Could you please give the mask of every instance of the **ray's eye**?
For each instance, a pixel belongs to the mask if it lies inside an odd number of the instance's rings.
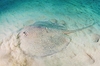
[[[27,36],[27,34],[24,30],[23,34],[26,36]]]

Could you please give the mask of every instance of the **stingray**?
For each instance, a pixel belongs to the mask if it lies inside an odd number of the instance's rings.
[[[72,33],[78,31],[82,30],[91,26],[91,25],[84,28],[79,29],[75,30],[65,30],[67,29],[63,26],[58,25],[60,24],[49,22],[51,21],[38,21],[40,22],[35,22],[35,23],[26,27],[25,27],[19,31],[20,41],[21,44],[20,45],[21,50],[26,54],[30,56],[37,57],[44,57],[49,56],[56,53],[61,51],[68,46],[71,40],[70,39],[66,34]]]

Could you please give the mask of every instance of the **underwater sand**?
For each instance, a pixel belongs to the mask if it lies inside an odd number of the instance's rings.
[[[55,0],[43,0],[45,1],[39,0],[40,1],[32,0],[14,0],[16,1],[10,0],[0,0],[0,66],[99,66],[100,64],[100,10],[99,5],[100,5],[99,1],[81,0],[69,0],[65,1]],[[74,30],[89,26],[90,25],[92,24],[93,25],[85,29],[71,33],[67,34],[66,37],[69,37],[71,40],[67,47],[61,51],[50,55],[45,57],[37,57],[29,56],[30,54],[28,55],[23,52],[21,47],[19,46],[23,43],[19,42],[21,41],[18,36],[18,31],[25,27],[26,26],[32,25],[34,23],[38,21],[50,21],[54,23],[56,23],[66,28],[66,30]],[[27,46],[24,47],[27,48]]]

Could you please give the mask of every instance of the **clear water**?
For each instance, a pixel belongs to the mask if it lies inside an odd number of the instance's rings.
[[[67,23],[67,27],[65,28],[71,29],[75,29],[79,28],[92,24],[94,22],[96,22],[97,23],[95,27],[98,31],[99,30],[100,20],[100,1],[98,0],[94,1],[96,0],[0,0],[0,36],[1,40],[6,34],[9,34],[16,31],[24,26],[26,26],[32,24],[36,21],[41,21],[53,19],[57,19],[60,24],[62,20],[66,22]]]

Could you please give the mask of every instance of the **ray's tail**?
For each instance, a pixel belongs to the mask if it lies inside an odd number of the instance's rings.
[[[81,31],[90,27],[94,25],[95,23],[95,22],[90,25],[82,28],[81,28],[74,30],[70,30],[64,31],[64,34],[68,34],[73,33],[79,31]]]

